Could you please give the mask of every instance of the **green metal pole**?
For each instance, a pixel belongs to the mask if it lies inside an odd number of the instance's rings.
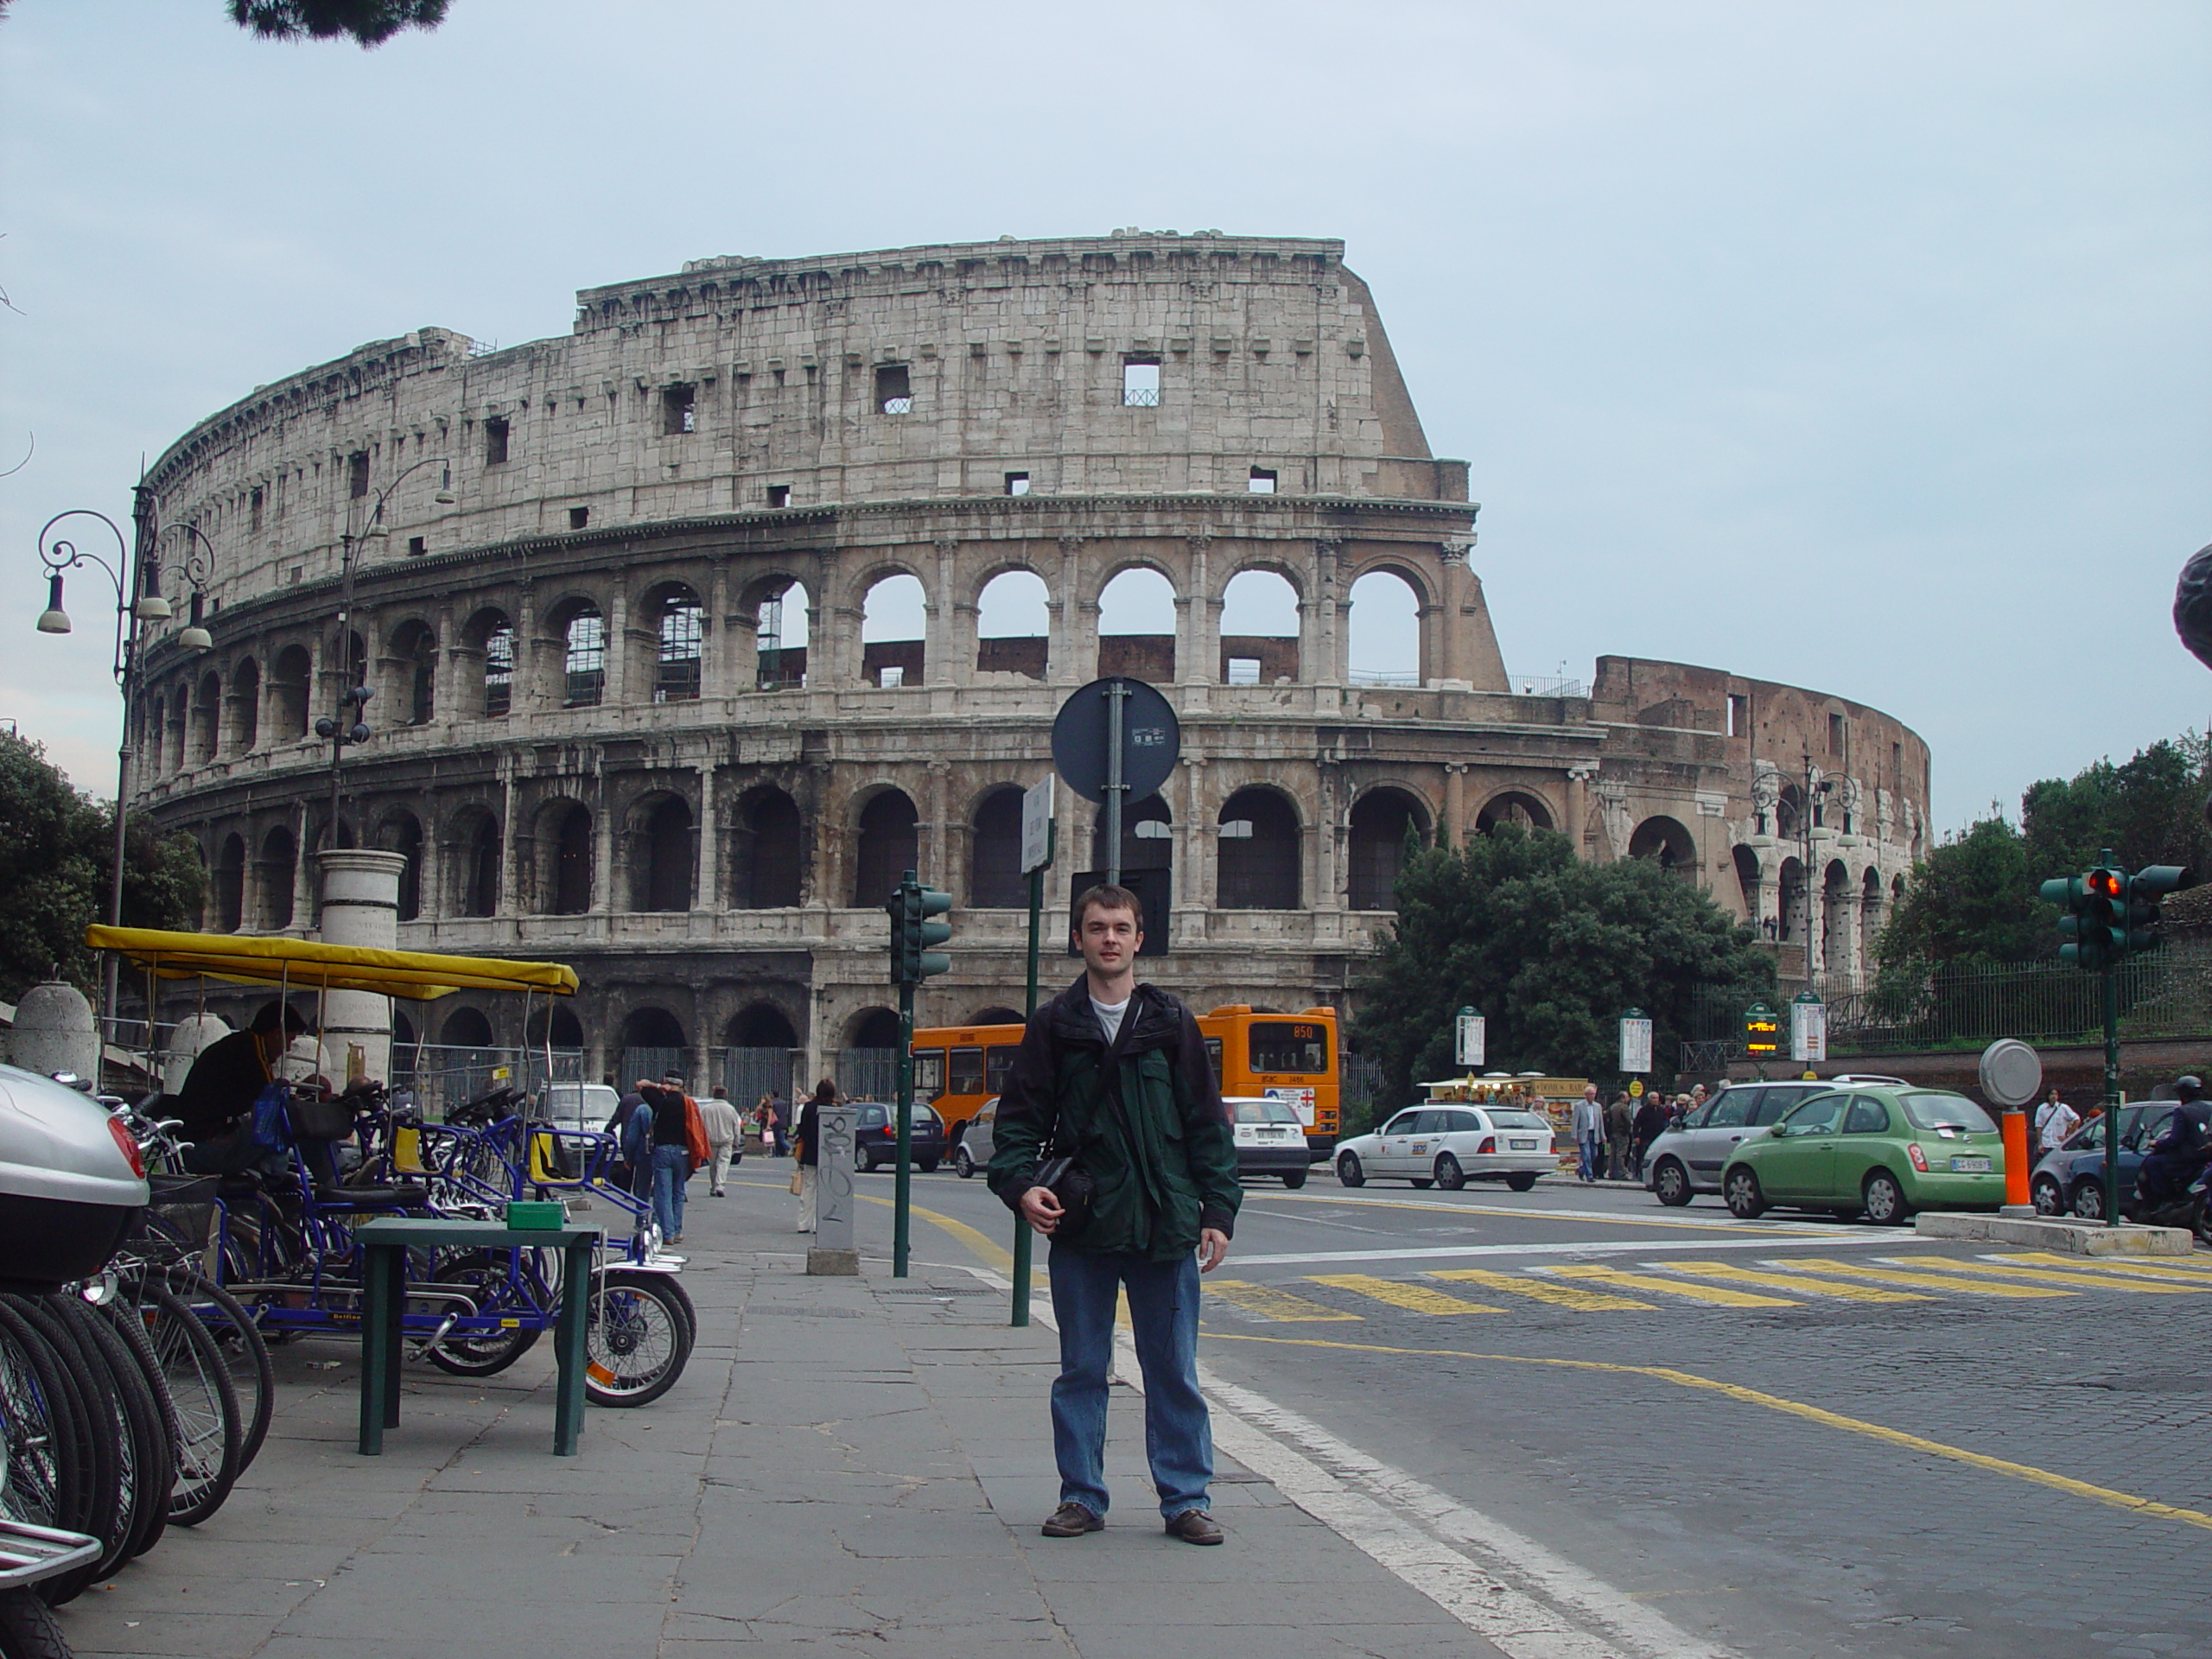
[[[2118,1167],[2120,1106],[2120,1065],[2118,1027],[2118,1001],[2115,973],[2108,964],[2101,972],[2105,1046],[2105,1144],[2104,1179],[2107,1226],[2117,1227],[2121,1222]]]
[[[1038,1001],[1043,897],[1046,870],[1051,867],[1056,849],[1056,823],[1048,825],[1047,857],[1045,864],[1030,872],[1029,921],[1025,1017],[1033,1015]],[[1034,1234],[1025,1219],[1017,1214],[1014,1220],[1010,1325],[1023,1328],[1030,1324]]]
[[[911,1178],[910,1146],[912,1094],[913,986],[904,982],[899,987],[899,1049],[898,1059],[898,1096],[896,1104],[896,1151],[893,1231],[893,1277],[908,1277],[910,1247],[910,1197]]]

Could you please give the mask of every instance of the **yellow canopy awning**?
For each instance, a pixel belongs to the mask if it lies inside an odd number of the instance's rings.
[[[419,1001],[438,998],[462,989],[575,995],[579,986],[574,969],[562,964],[336,945],[281,937],[247,937],[93,925],[87,928],[86,944],[94,949],[116,950],[167,980],[205,976],[234,982],[359,991]]]

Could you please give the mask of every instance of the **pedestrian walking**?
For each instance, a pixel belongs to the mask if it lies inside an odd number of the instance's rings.
[[[611,1184],[651,1204],[652,1113],[642,1092],[650,1085],[641,1079],[620,1098],[604,1129],[616,1139],[616,1160],[610,1173]]]
[[[1656,1095],[1647,1095],[1636,1110],[1632,1122],[1632,1177],[1640,1183],[1643,1179],[1643,1167],[1652,1145],[1669,1126],[1669,1115]]]
[[[1594,1084],[1586,1084],[1582,1097],[1573,1109],[1571,1126],[1580,1155],[1579,1177],[1585,1184],[1593,1184],[1598,1179],[1605,1128],[1604,1114],[1599,1100],[1599,1091]]]
[[[800,1112],[793,1148],[797,1155],[797,1166],[792,1175],[791,1190],[800,1198],[796,1231],[810,1234],[817,1231],[820,1146],[820,1109],[838,1103],[838,1090],[833,1079],[819,1079],[816,1090]]]
[[[1633,1114],[1629,1096],[1623,1093],[1616,1095],[1607,1107],[1605,1116],[1607,1179],[1625,1180],[1632,1133]]]
[[[788,1155],[787,1109],[778,1090],[772,1089],[762,1099],[759,1107],[764,1142],[770,1156],[779,1158]]]
[[[1103,1464],[1117,1304],[1125,1292],[1144,1389],[1147,1459],[1166,1534],[1192,1545],[1220,1544],[1224,1533],[1209,1512],[1213,1458],[1210,1421],[1195,1372],[1200,1278],[1226,1256],[1240,1198],[1233,1135],[1195,1019],[1176,997],[1134,978],[1144,922],[1137,897],[1118,885],[1096,884],[1077,899],[1075,942],[1084,960],[1084,976],[1031,1016],[1001,1093],[988,1179],[995,1193],[1048,1240],[1050,1289],[1059,1333],[1061,1370],[1050,1395],[1060,1504],[1040,1529],[1046,1537],[1073,1537],[1103,1529],[1109,1503]]]
[[[709,1194],[715,1197],[726,1196],[727,1173],[734,1161],[741,1162],[743,1153],[739,1143],[742,1128],[736,1107],[728,1100],[727,1089],[715,1084],[708,1101],[700,1103],[699,1111],[706,1132],[709,1147]]]
[[[692,1168],[692,1149],[689,1140],[685,1096],[681,1090],[654,1084],[640,1090],[650,1109],[652,1141],[650,1156],[651,1191],[654,1216],[664,1243],[673,1246],[683,1242],[686,1188]]]
[[[2038,1109],[2033,1121],[2037,1144],[2031,1154],[2031,1160],[2039,1160],[2042,1155],[2062,1146],[2081,1124],[2081,1116],[2063,1102],[2056,1086],[2048,1090],[2045,1101]]]

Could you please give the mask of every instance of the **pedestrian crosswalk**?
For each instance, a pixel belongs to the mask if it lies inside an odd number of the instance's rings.
[[[1858,1258],[1790,1256],[1745,1265],[1656,1256],[1628,1268],[1580,1262],[1533,1265],[1517,1269],[1450,1268],[1394,1278],[1353,1273],[1317,1274],[1287,1281],[1207,1281],[1208,1313],[1239,1323],[1338,1323],[1398,1317],[1449,1318],[1496,1314],[1535,1305],[1567,1313],[1634,1315],[1681,1307],[1769,1309],[1840,1304],[1928,1304],[1961,1300],[2012,1305],[2045,1304],[2088,1296],[2212,1296],[2212,1265],[2201,1258],[2075,1257],[2049,1252],[2013,1251],[1967,1257],[1917,1252]]]

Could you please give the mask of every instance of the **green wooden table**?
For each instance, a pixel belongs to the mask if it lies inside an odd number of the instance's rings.
[[[359,1447],[361,1456],[381,1455],[384,1430],[399,1424],[399,1362],[408,1249],[557,1249],[563,1252],[561,1299],[555,1329],[557,1375],[554,1450],[556,1456],[575,1456],[584,1420],[587,1315],[594,1258],[605,1230],[596,1226],[550,1229],[513,1229],[500,1222],[388,1217],[365,1223],[354,1232],[364,1253],[363,1357]]]

